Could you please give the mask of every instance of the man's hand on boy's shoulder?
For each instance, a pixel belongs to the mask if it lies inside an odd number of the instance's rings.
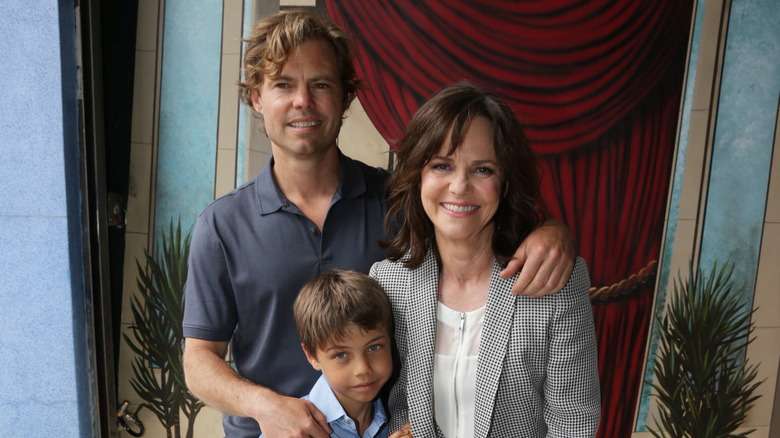
[[[325,417],[312,402],[293,397],[289,397],[276,394],[277,398],[274,401],[270,409],[265,410],[264,415],[255,417],[259,424],[264,436],[268,438],[281,437],[299,437],[328,438],[332,431],[329,426]]]
[[[406,424],[402,426],[399,430],[391,434],[388,438],[393,438],[412,437],[411,427],[409,422],[406,423]]]

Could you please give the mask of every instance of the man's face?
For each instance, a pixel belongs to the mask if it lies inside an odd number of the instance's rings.
[[[341,83],[334,50],[330,45],[321,40],[309,40],[292,51],[278,77],[274,78],[265,77],[259,95],[253,95],[253,108],[263,116],[266,134],[271,141],[274,154],[278,159],[284,159],[283,155],[299,159],[309,159],[324,155],[329,149],[336,147],[336,139],[340,130],[344,109],[344,91]]]

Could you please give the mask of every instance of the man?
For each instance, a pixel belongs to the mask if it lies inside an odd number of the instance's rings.
[[[272,160],[254,179],[211,204],[198,216],[191,244],[184,324],[185,345],[184,364],[189,389],[207,404],[225,413],[223,423],[227,437],[258,437],[260,428],[267,437],[302,437],[327,438],[330,431],[325,418],[311,402],[297,398],[307,393],[318,377],[299,348],[291,307],[302,284],[335,267],[366,272],[374,262],[385,258],[376,242],[385,238],[383,223],[386,210],[383,187],[387,173],[341,155],[336,143],[344,113],[355,96],[358,84],[353,63],[351,40],[338,26],[317,15],[299,11],[278,13],[259,22],[246,46],[244,67],[245,81],[240,84],[243,100],[255,110],[272,145]],[[554,222],[535,231],[521,246],[504,273],[509,276],[525,265],[514,289],[535,297],[561,290],[571,272],[574,257],[567,229]],[[230,341],[235,371],[224,359]]]

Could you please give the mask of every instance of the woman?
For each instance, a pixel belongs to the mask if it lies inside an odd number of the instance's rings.
[[[539,299],[510,295],[513,279],[501,279],[498,274],[521,240],[543,219],[538,207],[539,184],[535,161],[520,123],[505,102],[465,82],[444,89],[419,109],[397,147],[398,168],[388,181],[388,227],[400,230],[385,246],[389,259],[372,266],[371,274],[379,280],[391,299],[395,320],[395,337],[401,362],[400,374],[390,394],[391,431],[409,420],[415,437],[479,437],[582,437],[595,436],[599,424],[600,401],[593,320],[587,292],[590,285],[584,260],[578,259],[568,284],[559,293]]]

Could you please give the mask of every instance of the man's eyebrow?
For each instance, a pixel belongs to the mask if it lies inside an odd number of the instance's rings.
[[[337,82],[337,78],[335,76],[327,74],[323,74],[323,75],[314,76],[308,80],[311,82],[324,81]]]
[[[337,82],[336,76],[328,75],[317,75],[319,76],[314,76],[308,79],[308,82],[326,81]],[[269,81],[294,81],[293,77],[289,75],[283,75],[283,74],[273,78],[268,78]]]

